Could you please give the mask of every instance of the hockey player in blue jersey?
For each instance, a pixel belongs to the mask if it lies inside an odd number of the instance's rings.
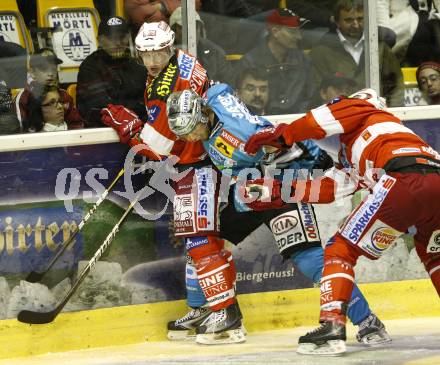
[[[204,99],[189,89],[171,94],[167,102],[167,108],[169,127],[179,138],[189,141],[202,141],[214,165],[224,174],[230,175],[233,181],[249,168],[258,168],[264,173],[275,168],[296,173],[300,170],[324,170],[331,167],[333,162],[327,153],[310,140],[293,145],[287,152],[279,153],[274,150],[260,150],[254,155],[245,154],[243,147],[248,138],[263,128],[271,127],[272,123],[262,117],[252,115],[246,107],[235,95],[231,87],[225,84],[218,84],[209,88]],[[272,231],[280,253],[286,259],[291,259],[304,275],[316,283],[320,282],[323,265],[323,251],[313,208],[310,204],[299,203],[293,204],[287,209],[276,209],[259,212],[251,211],[241,200],[233,183],[229,191],[228,205],[220,212],[220,236],[237,245],[250,233],[262,224],[266,224]],[[189,332],[209,320],[210,310],[204,306],[206,300],[199,285],[195,268],[188,262],[186,280],[188,305],[193,308],[187,315],[168,324],[168,338],[173,340],[186,338]],[[381,321],[371,311],[359,289],[355,285],[348,310],[348,315],[354,325],[360,326],[357,336],[359,342],[369,345],[375,345],[391,341]],[[275,223],[282,215],[295,217],[301,224],[290,224],[290,230],[278,230]]]

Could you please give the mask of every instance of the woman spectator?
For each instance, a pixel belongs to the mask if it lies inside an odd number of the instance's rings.
[[[64,102],[57,87],[51,85],[47,86],[42,86],[34,88],[34,92],[29,95],[27,106],[27,117],[23,122],[25,130],[29,132],[38,132],[42,131],[46,132],[59,131],[65,131],[76,127],[75,125],[71,125],[65,120],[64,107]]]

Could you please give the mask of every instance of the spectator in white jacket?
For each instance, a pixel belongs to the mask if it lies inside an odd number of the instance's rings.
[[[433,59],[438,59],[440,56],[440,0],[377,0],[378,25],[384,27],[388,27],[396,33],[396,43],[392,49],[395,54],[403,66],[411,66],[416,67],[421,63]]]

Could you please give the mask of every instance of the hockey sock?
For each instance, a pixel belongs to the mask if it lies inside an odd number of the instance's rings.
[[[310,279],[315,283],[319,283],[322,275],[323,263],[323,249],[320,247],[313,247],[308,249],[302,250],[292,254],[291,259],[304,275]],[[356,325],[369,316],[371,313],[368,303],[365,298],[356,285],[354,285],[350,300],[348,304],[348,310],[347,314],[353,324]]]
[[[223,241],[214,236],[208,236],[205,244],[191,248],[187,251],[194,261],[200,286],[204,293],[207,301],[211,309],[216,311],[235,303],[235,292],[234,287],[235,275],[235,271],[231,264],[232,260],[230,252],[223,249]]]
[[[342,309],[348,302],[353,289],[354,277],[354,271],[352,266],[346,261],[340,258],[327,258],[325,261],[324,268],[321,280],[321,314],[320,319],[324,321],[331,320],[341,323],[345,322],[345,313],[343,313]]]
[[[188,255],[187,260],[185,277],[187,296],[187,303],[189,307],[196,308],[200,307],[206,304],[206,299],[202,289],[200,286],[198,278],[196,269],[191,259]]]

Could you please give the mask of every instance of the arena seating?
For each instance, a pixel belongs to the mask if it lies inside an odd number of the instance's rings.
[[[23,18],[21,14],[17,5],[16,0],[0,0],[0,16],[2,20],[0,24],[0,38],[10,42],[16,43],[20,45],[26,49],[29,53],[33,53],[33,45],[29,33],[27,29]]]
[[[57,55],[63,62],[60,66],[60,70],[59,75],[61,83],[72,83],[76,82],[77,75],[79,66],[86,57],[97,49],[97,32],[100,19],[99,15],[93,4],[93,0],[71,0],[64,2],[57,0],[37,0],[37,25],[40,27],[46,27],[59,28],[53,32],[53,44],[54,50]]]

